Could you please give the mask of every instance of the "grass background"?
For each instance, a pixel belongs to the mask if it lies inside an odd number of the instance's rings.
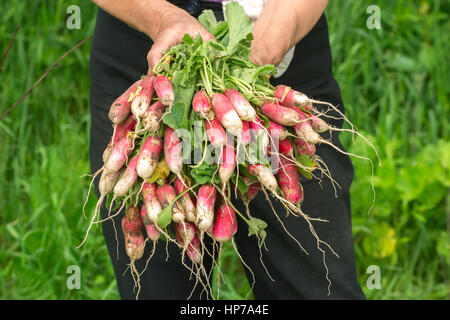
[[[369,299],[447,299],[450,295],[450,199],[449,84],[450,70],[448,56],[450,49],[450,3],[446,1],[331,1],[327,9],[333,56],[334,74],[340,84],[348,116],[376,146],[382,159],[383,166],[375,168],[376,203],[371,215],[366,214],[372,200],[370,182],[370,165],[363,160],[353,159],[356,171],[352,188],[353,228],[359,280]],[[75,249],[87,226],[81,215],[81,207],[87,191],[88,179],[79,177],[88,172],[89,114],[88,96],[89,90],[88,64],[90,47],[90,42],[68,56],[15,110],[0,122],[0,299],[119,299],[109,258],[100,229],[93,231],[83,249]],[[21,26],[0,75],[0,113],[10,107],[58,57],[92,33],[95,22],[96,7],[89,1],[30,0],[0,3],[0,54],[5,49],[16,26]],[[221,289],[222,299],[244,299],[249,284],[243,280],[243,271],[233,251],[229,247],[223,256],[227,283]],[[71,3],[81,7],[81,30],[69,30],[66,26],[67,8]],[[81,290],[68,290],[66,268],[71,265],[79,265],[82,271]],[[381,8],[381,30],[371,30],[366,27],[367,7],[374,4]],[[350,135],[342,135],[343,142],[350,151],[368,156],[375,160],[373,152],[357,139],[353,144]],[[378,265],[381,270],[381,290],[370,290],[366,284],[369,265]],[[87,209],[91,211],[96,199],[91,197]]]

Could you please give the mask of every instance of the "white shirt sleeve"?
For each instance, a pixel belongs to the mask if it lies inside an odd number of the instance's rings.
[[[257,19],[262,11],[265,4],[268,0],[225,0],[222,2],[224,15],[225,17],[225,8],[226,4],[232,1],[238,2],[244,9],[245,12],[252,22],[253,24]],[[290,64],[292,60],[294,54],[295,46],[287,52],[278,66],[276,66],[278,72],[274,76],[274,78],[278,78],[286,71]]]

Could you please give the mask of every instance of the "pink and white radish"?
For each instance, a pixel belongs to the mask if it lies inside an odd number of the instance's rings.
[[[281,157],[280,160],[281,167],[276,174],[276,178],[279,186],[283,194],[284,198],[294,205],[299,205],[303,200],[303,190],[299,178],[299,174],[295,163]]]
[[[129,131],[133,131],[135,127],[136,123],[136,120],[132,114],[130,114],[126,120],[116,125],[115,126],[115,130],[110,142],[107,147],[104,151],[103,156],[103,162],[106,163],[108,158],[112,151],[114,145],[120,140],[127,135]]]
[[[200,116],[206,119],[211,120],[214,118],[214,114],[211,107],[210,100],[207,94],[204,90],[201,90],[196,92],[193,98],[192,105],[194,112],[195,112]]]
[[[189,242],[191,242],[194,238],[195,237],[197,228],[196,228],[195,224],[188,221],[186,221],[179,223],[175,223],[175,227],[176,233],[180,236],[184,243]]]
[[[276,102],[264,101],[260,108],[262,113],[268,117],[271,120],[280,125],[287,126],[293,126],[299,123],[301,120],[300,116],[293,110]]]
[[[179,177],[181,176],[182,169],[183,165],[183,153],[182,146],[183,144],[176,131],[170,127],[166,126],[164,137],[164,154],[167,165],[169,169]]]
[[[230,142],[223,146],[223,149],[220,161],[219,172],[219,176],[221,180],[223,186],[225,187],[226,184],[230,179],[236,167],[236,154],[233,145],[232,146],[233,141]]]
[[[138,156],[136,154],[129,162],[123,174],[117,182],[114,187],[114,197],[120,197],[125,195],[132,187],[136,181],[138,177],[136,170],[136,168],[138,160]]]
[[[278,140],[282,140],[286,139],[289,135],[287,128],[272,121],[269,121],[269,125],[268,129],[269,133],[272,137],[273,138]]]
[[[110,108],[108,115],[113,124],[119,124],[127,118],[130,113],[131,105],[132,100],[133,100],[136,89],[140,84],[143,80],[138,80],[133,84],[119,97],[113,102]]]
[[[229,133],[235,136],[240,137],[242,130],[242,122],[230,101],[225,94],[216,93],[211,96],[211,102],[214,113],[217,119]]]
[[[174,93],[172,85],[170,81],[167,77],[163,75],[158,75],[154,80],[154,88],[156,92],[156,94],[161,102],[162,103],[167,106],[171,106],[173,104],[175,97],[174,98]]]
[[[216,191],[215,187],[209,184],[205,184],[200,187],[198,191],[197,205],[196,209],[197,215],[196,224],[199,230],[203,232],[206,232],[212,224],[214,219],[214,206],[216,199]]]
[[[142,118],[150,105],[151,101],[154,91],[154,85],[153,87],[154,79],[154,75],[150,75],[143,78],[139,86],[141,90],[139,92],[134,98],[131,104],[131,111],[135,118],[138,119]]]
[[[131,259],[132,263],[142,257],[145,248],[144,243],[144,238],[142,233],[143,225],[140,213],[138,208],[134,206],[130,206],[126,211],[125,215],[122,219],[122,228],[125,240],[125,247],[127,255]]]
[[[139,153],[137,165],[137,173],[141,178],[146,179],[150,177],[155,170],[157,165],[160,158],[163,147],[163,140],[156,136],[149,136],[144,142]]]
[[[270,139],[266,129],[262,120],[257,117],[256,116],[255,120],[249,123],[251,132],[254,138],[256,143],[259,145],[255,145],[260,152],[262,152],[263,156],[266,157],[267,155],[267,150],[269,146],[270,142]]]
[[[142,194],[144,202],[146,209],[146,213],[149,219],[153,224],[157,224],[158,222],[159,215],[162,211],[162,207],[157,197],[157,188],[156,184],[151,184],[147,182],[144,182],[142,190]]]
[[[256,116],[256,112],[252,105],[247,101],[243,95],[236,90],[232,89],[228,89],[224,91],[224,93],[231,103],[231,104],[241,120],[250,121],[254,121]]]
[[[165,184],[157,188],[157,198],[163,208],[167,207],[176,199],[177,195],[175,190],[171,184]],[[172,221],[178,223],[185,221],[185,212],[179,200],[176,200],[172,207]]]
[[[281,154],[287,157],[292,158],[294,154],[294,148],[289,138],[285,138],[287,139],[281,140],[279,141],[278,150]]]
[[[306,141],[300,138],[294,138],[293,140],[297,151],[300,155],[304,154],[310,156],[314,155],[316,151],[316,148],[314,144],[307,143]]]
[[[237,223],[236,214],[233,208],[227,203],[222,203],[216,211],[212,233],[213,239],[221,243],[227,242],[236,234],[237,230]]]
[[[189,194],[189,192],[187,192],[182,195],[180,199],[185,211],[185,216],[187,221],[194,222],[196,221],[196,209],[194,204]],[[177,194],[179,194],[183,192],[187,189],[183,182],[177,177],[174,182],[173,184]]]
[[[159,230],[156,226],[149,218],[147,212],[146,206],[142,204],[140,212],[141,214],[141,218],[147,233],[147,235],[152,241],[156,241],[160,239],[161,232]]]
[[[210,120],[205,120],[204,122],[205,126],[205,130],[209,141],[214,148],[219,148],[226,144],[227,138],[226,132],[218,120],[214,117]]]
[[[297,113],[300,117],[301,121],[294,126],[294,129],[298,137],[303,138],[306,142],[310,143],[315,144],[325,141],[320,137],[320,135],[313,130],[311,122],[311,118],[298,108],[291,106],[287,108],[289,108]]]
[[[182,246],[193,263],[199,263],[202,261],[202,257],[200,245],[200,240],[196,233],[190,242],[188,242],[184,241],[184,240],[180,234],[177,231],[175,232],[176,236],[177,242]]]
[[[105,164],[105,170],[109,173],[113,173],[119,171],[126,162],[133,149],[133,141],[129,136],[125,136],[115,144]]]
[[[244,120],[242,121],[243,127],[242,132],[240,137],[240,142],[245,146],[249,144],[251,140],[250,122]]]
[[[305,107],[308,107],[311,103],[310,99],[304,94],[300,92],[296,91],[289,87],[284,85],[278,85],[274,91],[274,95],[283,105],[292,106],[304,107],[307,110]]]
[[[257,178],[261,184],[263,186],[267,189],[274,193],[277,193],[278,184],[274,175],[273,174],[271,169],[261,164],[250,164],[247,169],[249,173]]]

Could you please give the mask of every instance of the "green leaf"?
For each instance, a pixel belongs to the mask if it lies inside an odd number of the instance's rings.
[[[236,2],[231,2],[226,5],[225,11],[226,19],[228,23],[229,33],[229,38],[227,51],[229,55],[232,55],[235,51],[239,49],[239,43],[243,40],[247,39],[248,34],[252,33],[252,24],[241,5]]]
[[[217,40],[221,40],[228,32],[229,31],[228,24],[226,21],[219,21],[216,25],[214,30],[212,34],[216,37]]]
[[[308,156],[304,154],[302,154],[298,156],[297,159],[303,166],[310,168],[315,168],[317,164],[315,164],[317,163]]]
[[[265,239],[266,235],[266,231],[264,230],[267,226],[267,223],[263,220],[252,217],[252,218],[247,221],[248,222],[249,230],[248,236],[257,235],[260,239],[260,246],[261,246]]]
[[[192,37],[188,34],[184,34],[183,38],[182,39],[182,40],[185,44],[190,45],[194,44],[194,41]]]
[[[190,173],[193,178],[197,184],[201,184],[212,183],[216,184],[220,183],[220,178],[217,172],[216,173],[217,167],[217,165],[213,165],[206,163],[208,162],[203,162],[199,167],[191,169]]]
[[[217,20],[212,10],[204,10],[202,14],[198,17],[198,20],[200,23],[209,33],[214,34],[215,28],[216,30]]]
[[[298,155],[297,153],[296,159],[304,168],[297,166],[297,170],[300,171],[298,172],[308,179],[312,179],[313,178],[311,172],[314,171],[317,166],[317,163],[306,155],[304,154]]]
[[[170,224],[172,217],[172,208],[175,201],[161,211],[158,217],[158,221],[157,223],[160,228],[164,229]]]
[[[191,104],[195,89],[195,82],[192,82],[190,86],[186,87],[181,84],[182,71],[176,71],[171,81],[174,90],[175,98],[174,104],[171,107],[170,113],[165,116],[163,120],[164,123],[174,129],[182,128],[185,129],[189,129],[189,123],[188,118],[191,107]]]
[[[302,168],[297,166],[297,168],[300,174],[307,178],[307,179],[311,179],[313,178],[311,173],[307,171]]]

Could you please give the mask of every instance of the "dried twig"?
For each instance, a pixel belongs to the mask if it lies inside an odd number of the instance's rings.
[[[0,63],[0,73],[2,70],[2,68],[7,55],[11,47],[17,32],[19,28],[19,25],[18,25],[15,30],[11,38],[5,51],[2,59]]]
[[[25,99],[26,96],[30,94],[35,87],[47,76],[49,72],[53,69],[67,56],[73,51],[91,39],[93,37],[88,37],[80,42],[75,46],[68,51],[63,55],[48,69],[45,72],[34,84],[16,103],[0,116],[0,120],[1,120],[10,112],[21,102]]]

